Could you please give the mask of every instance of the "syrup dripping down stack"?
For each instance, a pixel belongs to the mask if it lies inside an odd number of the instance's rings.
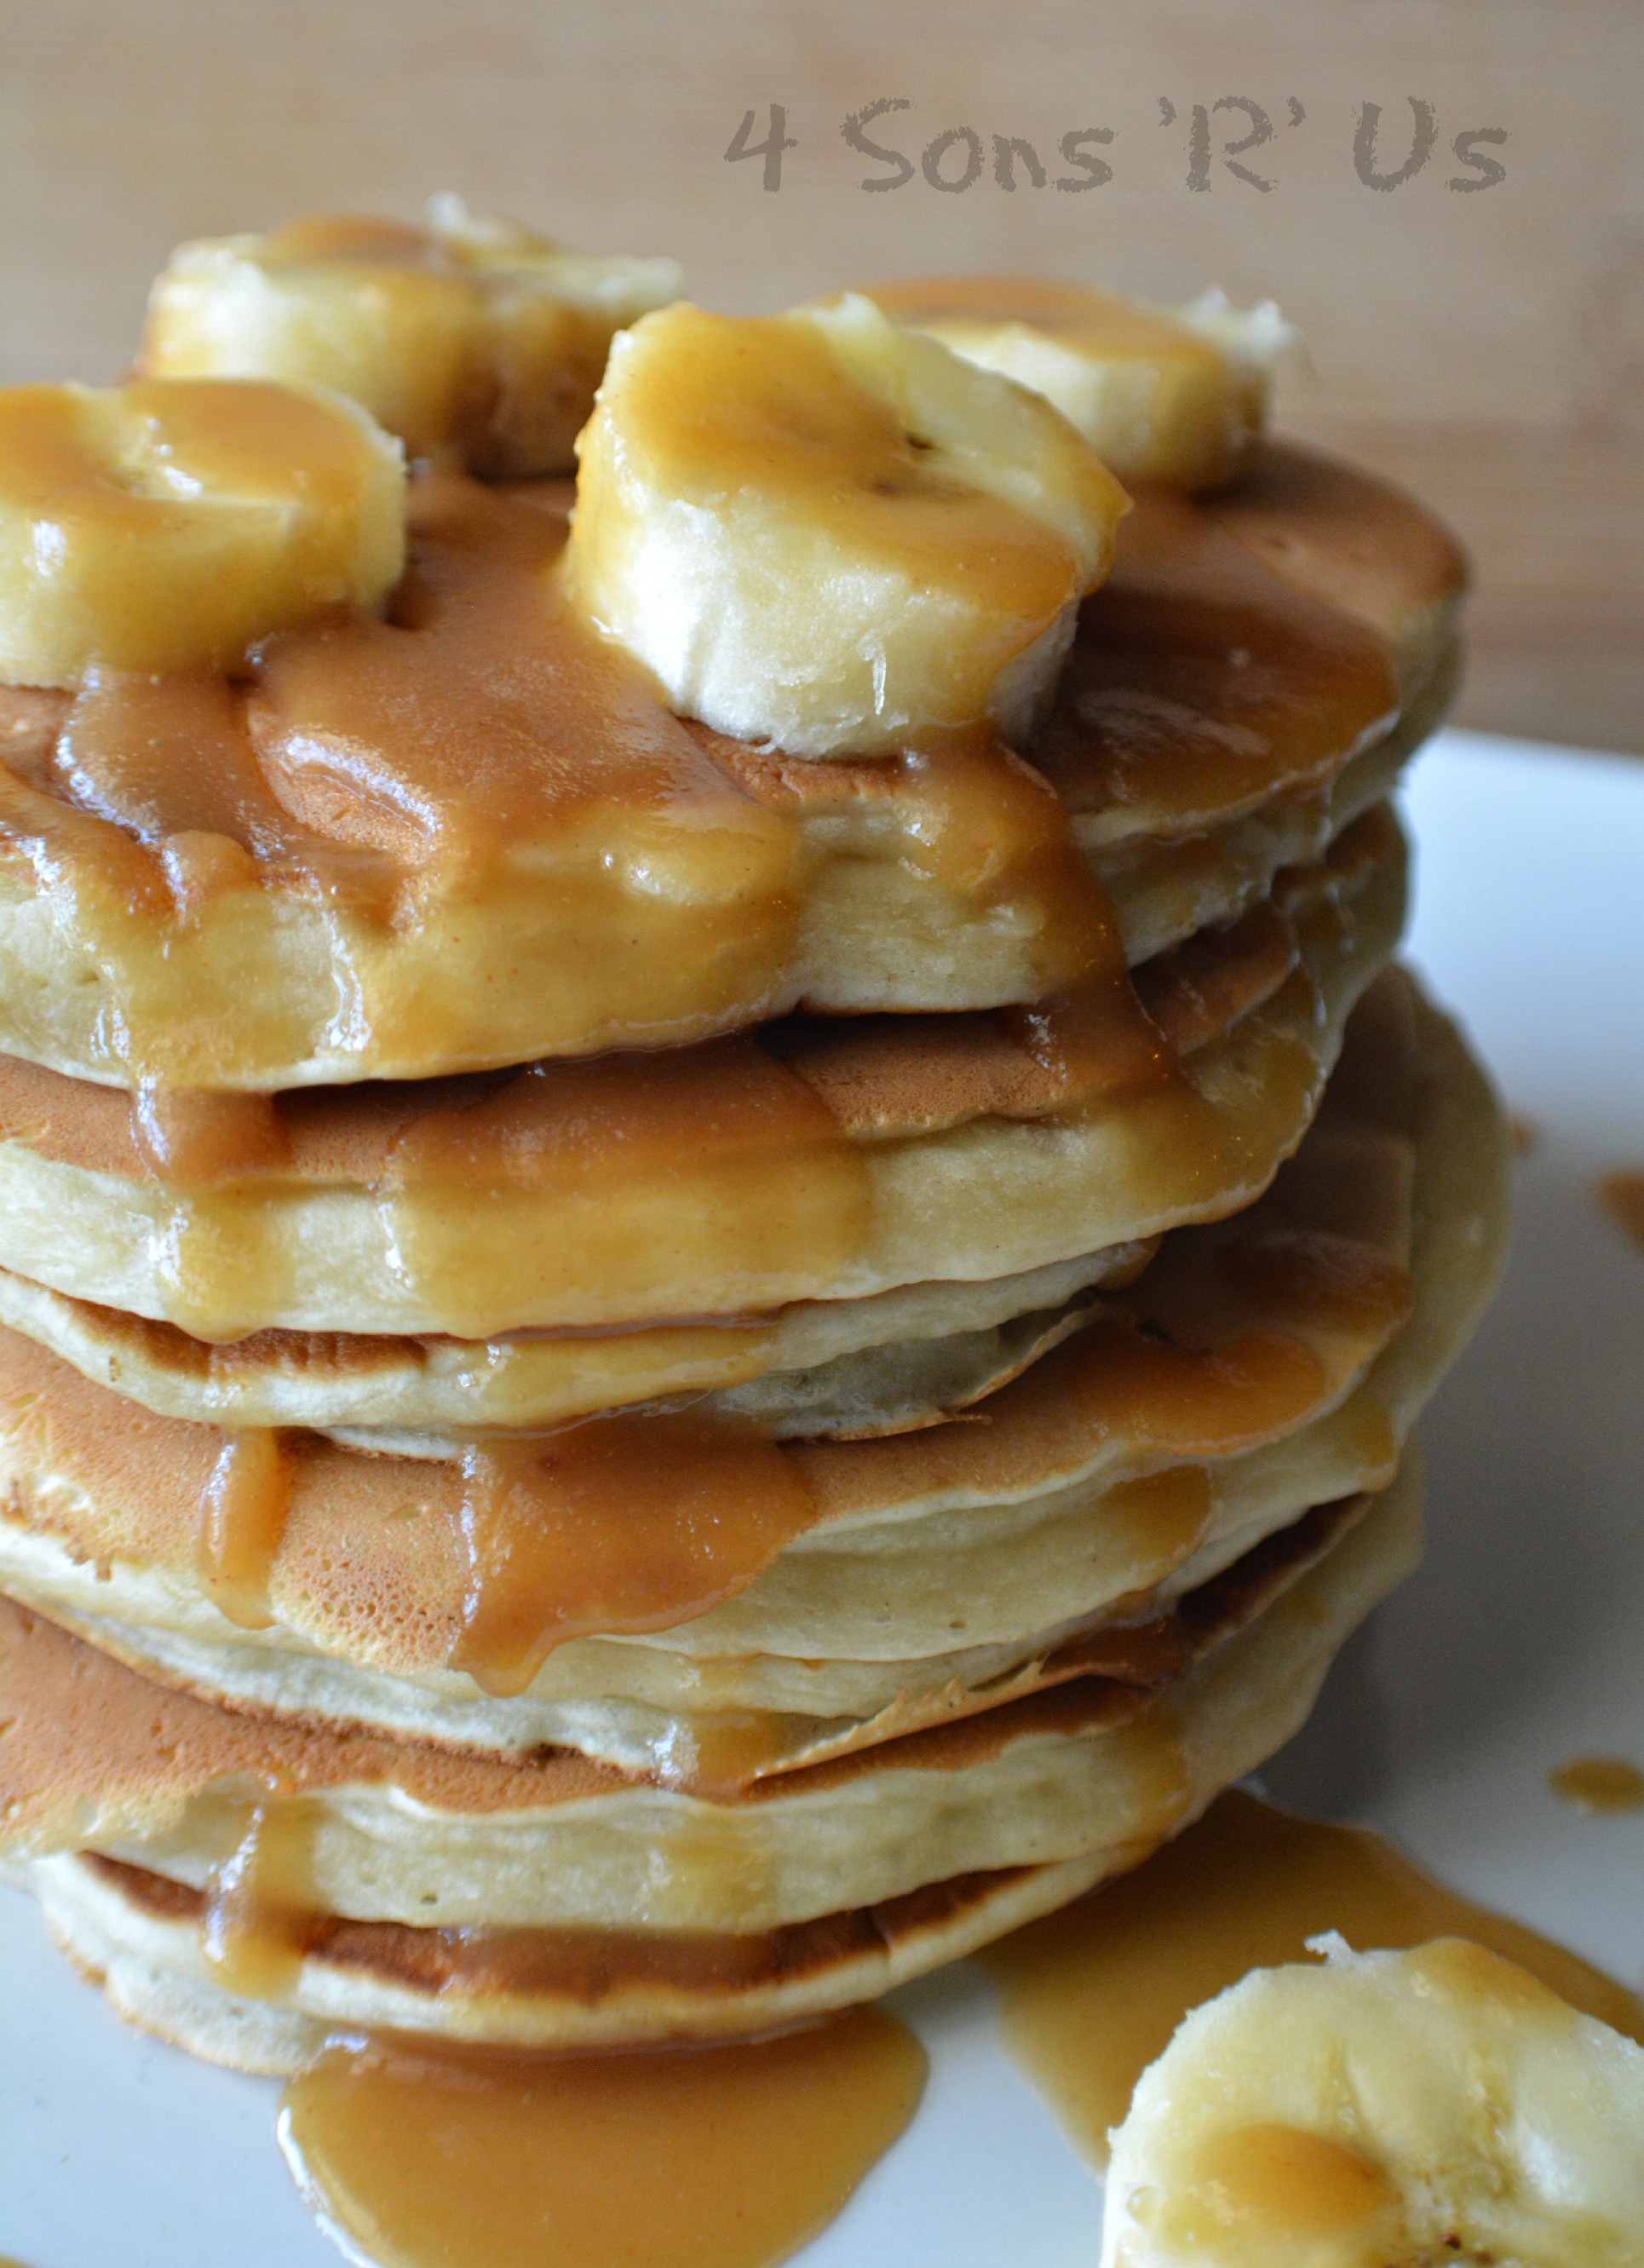
[[[1336,1650],[1420,1547],[1409,1428],[1486,1296],[1501,1240],[1503,1138],[1494,1100],[1454,1031],[1396,968],[1405,848],[1386,795],[1449,697],[1460,565],[1418,507],[1345,468],[1263,442],[1211,493],[1143,483],[1029,718],[934,716],[866,743],[793,748],[669,692],[561,568],[574,499],[590,546],[599,497],[506,446],[508,388],[464,388],[494,409],[409,478],[407,563],[371,602],[327,606],[184,666],[107,666],[5,693],[7,858],[0,873],[0,1561],[5,1844],[67,1948],[137,2021],[245,2068],[300,2069],[340,2025],[546,2047],[741,2034],[873,1995],[1130,1867],[1295,1729]],[[793,333],[670,311],[631,335],[691,349],[664,373],[691,453],[742,446],[784,392]],[[290,268],[389,267],[414,296],[451,251],[352,225],[287,247]],[[637,544],[599,570],[642,616],[656,556]],[[1050,417],[1002,380],[936,373],[1013,420]],[[1053,418],[1044,440],[1100,500],[1101,465]],[[936,446],[899,431],[890,507]]]

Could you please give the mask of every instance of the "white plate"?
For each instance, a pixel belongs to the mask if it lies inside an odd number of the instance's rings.
[[[1285,1800],[1381,1824],[1457,1886],[1557,1935],[1633,1984],[1644,1968],[1644,1815],[1583,1818],[1552,1799],[1546,1771],[1580,1751],[1644,1755],[1644,1259],[1596,1208],[1590,1184],[1605,1167],[1644,1162],[1644,762],[1588,757],[1452,732],[1420,760],[1410,803],[1421,853],[1413,955],[1471,1025],[1512,1105],[1542,1138],[1520,1173],[1518,1233],[1505,1293],[1427,1422],[1432,1540],[1427,1565],[1345,1655],[1309,1728],[1265,1777]],[[121,2026],[55,1955],[28,1901],[0,1890],[0,2252],[52,2268],[336,2268],[286,2177],[271,2138],[276,2088],[207,2068]],[[898,1996],[933,2051],[930,2089],[911,2131],[804,2259],[804,2268],[1070,2267],[1096,2258],[1100,2188],[992,2039],[986,1984],[962,1970]]]

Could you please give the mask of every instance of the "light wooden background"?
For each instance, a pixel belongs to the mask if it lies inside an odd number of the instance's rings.
[[[341,206],[414,214],[430,188],[450,186],[591,248],[672,250],[687,261],[697,296],[737,309],[779,305],[840,282],[917,269],[1031,265],[1169,298],[1216,281],[1238,296],[1274,295],[1310,336],[1313,368],[1288,387],[1284,420],[1405,477],[1447,512],[1475,549],[1479,579],[1466,720],[1599,746],[1644,748],[1644,13],[1626,0],[0,0],[0,376],[108,374],[131,350],[146,281],[172,240]],[[1028,137],[1052,166],[1053,186],[937,194],[921,175],[888,195],[858,186],[880,172],[841,140],[843,119],[881,96],[909,105],[868,130],[914,158],[947,127]],[[1191,111],[1229,95],[1258,100],[1275,121],[1273,142],[1245,158],[1275,184],[1258,191],[1215,160],[1208,190],[1187,188]],[[1380,102],[1396,166],[1408,143],[1411,95],[1434,105],[1439,143],[1424,169],[1396,191],[1366,188],[1353,166],[1356,112]],[[745,110],[783,103],[793,139],[779,191],[722,155]],[[1054,188],[1061,134],[1106,126],[1112,181],[1083,195]],[[1501,127],[1506,180],[1479,194],[1452,191],[1455,135]],[[1217,148],[1245,122],[1225,111],[1214,117]]]

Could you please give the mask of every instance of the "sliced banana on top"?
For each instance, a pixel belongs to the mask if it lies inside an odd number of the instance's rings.
[[[254,381],[149,379],[101,390],[68,383],[0,387],[0,681],[42,687],[76,688],[94,667],[154,673],[229,665],[254,640],[342,604],[375,608],[401,575],[405,557],[406,480],[402,450],[358,405],[341,397]]]
[[[1007,276],[913,279],[874,286],[870,297],[894,320],[936,338],[978,365],[998,372],[1044,395],[1075,424],[1120,477],[1197,490],[1222,484],[1236,474],[1262,428],[1276,363],[1297,335],[1271,301],[1241,311],[1215,290],[1176,309],[1156,308],[1109,292],[1068,282]]]
[[[891,323],[865,298],[854,296],[770,318],[727,319],[683,303],[646,318],[616,339],[594,412],[580,439],[577,504],[564,571],[586,613],[651,668],[677,709],[728,733],[807,756],[886,752],[924,727],[994,723],[1009,735],[1023,734],[1061,670],[1081,597],[1105,576],[1127,497],[1091,449],[1044,401]]]
[[[1189,2015],[1138,2084],[1128,2116],[1112,2138],[1102,2268],[1434,2268],[1434,2264],[1494,2264],[1496,2268],[1631,2268],[1644,2261],[1644,2050],[1567,2005],[1517,1965],[1462,1939],[1441,1939],[1409,1952],[1353,1953],[1337,1938],[1319,1940],[1326,1962],[1257,1970]]]
[[[516,223],[470,215],[459,197],[433,198],[426,228],[368,217],[316,217],[271,232],[182,244],[151,290],[141,366],[152,374],[256,376],[331,387],[357,399],[416,456],[457,450],[473,470],[493,478],[569,473],[575,437],[588,414],[614,332],[679,295],[683,272],[672,259],[599,258],[569,252]]]

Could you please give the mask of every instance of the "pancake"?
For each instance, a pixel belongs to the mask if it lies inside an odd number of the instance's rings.
[[[885,1430],[861,1410],[859,1355],[898,1343],[953,1341],[924,1348],[924,1366],[943,1395],[931,1414],[959,1405],[1020,1366],[1022,1333],[999,1328],[1134,1271],[1149,1248],[1135,1241],[1053,1263],[999,1283],[939,1282],[853,1300],[796,1303],[782,1311],[622,1334],[511,1335],[478,1344],[446,1338],[265,1331],[220,1345],[0,1270],[0,1322],[34,1335],[86,1373],[159,1412],[233,1423],[396,1427],[553,1423],[620,1403],[736,1388],[769,1373],[843,1366],[819,1395],[843,1395],[843,1415],[813,1430]],[[938,1130],[989,1108],[1027,1118],[1063,1101],[1068,1088],[1019,1025],[976,1018],[817,1024],[768,1037],[843,1122],[866,1135]],[[1294,939],[1286,923],[1251,912],[1240,924],[1155,960],[1138,977],[1155,1020],[1180,1051],[1200,1047],[1274,991],[1290,969]],[[12,1060],[0,1063],[0,1123],[27,1128],[36,1153],[96,1172],[153,1170],[143,1109]],[[371,1091],[319,1105],[278,1105],[251,1130],[280,1160],[312,1177],[324,1172],[350,1137],[378,1139],[353,1170],[380,1173],[398,1129],[370,1121],[384,1100]],[[797,1401],[799,1413],[817,1407],[818,1392],[797,1380],[765,1394]],[[393,1097],[402,1110],[431,1100],[426,1088]],[[1374,820],[1355,829],[1375,848]]]
[[[1389,733],[1371,743],[1338,774],[1328,787],[1275,796],[1244,819],[1168,840],[1142,836],[1110,844],[1090,841],[1089,860],[1111,900],[1129,962],[1134,967],[1199,932],[1226,924],[1266,896],[1280,870],[1322,858],[1344,828],[1397,789],[1404,765],[1443,720],[1454,700],[1461,675],[1459,646],[1450,644]],[[1076,838],[1098,834],[1104,821],[1096,814],[1074,819]]]
[[[1013,1275],[1235,1210],[1254,1198],[1306,1130],[1354,1001],[1391,955],[1404,916],[1404,849],[1395,821],[1377,806],[1207,955],[1191,940],[1140,998],[1124,980],[1013,1020],[925,1018],[805,1026],[679,1052],[535,1067],[481,1088],[368,1087],[286,1097],[231,1118],[224,1160],[209,1119],[193,1185],[152,1177],[121,1096],[6,1060],[0,1095],[0,1265],[82,1300],[176,1323],[199,1338],[227,1340],[267,1329],[487,1336],[526,1327],[592,1329],[752,1313],[802,1300],[866,1298],[902,1285]]]
[[[0,1528],[0,1577],[8,1589],[143,1668],[237,1705],[366,1721],[416,1736],[518,1751],[550,1741],[687,1783],[738,1770],[751,1775],[998,1701],[1004,1683],[1053,1683],[1157,1614],[1314,1506],[1388,1482],[1409,1426],[1474,1323],[1500,1266],[1508,1155],[1500,1108],[1454,1030],[1392,973],[1360,1008],[1322,1114],[1266,1200],[1222,1225],[1177,1233],[1127,1292],[1108,1294],[1069,1337],[974,1413],[899,1439],[795,1447],[775,1476],[732,1441],[715,1446],[721,1506],[711,1544],[680,1552],[672,1522],[691,1521],[694,1466],[672,1467],[669,1434],[637,1438],[643,1492],[575,1498],[589,1535],[573,1554],[475,1563],[475,1523],[495,1519],[496,1476],[522,1485],[504,1443],[499,1467],[363,1457],[311,1439],[287,1447],[278,1526],[265,1531],[254,1603],[208,1583],[201,1553],[227,1438],[215,1429],[143,1418],[25,1342],[0,1335],[4,1481],[12,1513]],[[531,1531],[558,1535],[567,1484],[551,1469],[507,1504]],[[538,1621],[517,1624],[507,1601],[524,1583]],[[747,1712],[782,1719],[750,1731]]]
[[[521,1334],[483,1340],[268,1331],[217,1346],[174,1327],[74,1299],[0,1270],[0,1324],[33,1338],[88,1377],[158,1414],[233,1426],[314,1426],[332,1431],[545,1426],[628,1403],[734,1393],[745,1383],[774,1412],[790,1409],[803,1421],[778,1431],[899,1430],[895,1424],[866,1424],[867,1412],[884,1413],[891,1398],[877,1384],[882,1360],[916,1365],[922,1390],[950,1408],[979,1385],[1009,1375],[1024,1328],[1056,1328],[1093,1287],[1129,1280],[1155,1248],[1143,1241],[992,1281],[919,1284],[862,1300],[800,1303],[766,1315],[621,1334]],[[861,1422],[843,1428],[828,1424],[820,1404]],[[865,1366],[872,1384],[855,1383]]]
[[[1232,896],[1200,898],[1199,918],[1225,918],[1253,886],[1239,828],[1267,803],[1324,793],[1346,764],[1390,729],[1401,705],[1384,643],[1431,599],[1442,532],[1415,506],[1325,460],[1291,460],[1272,512],[1256,489],[1242,513],[1146,496],[1124,527],[1115,573],[1088,604],[1055,718],[1035,755],[1064,798],[994,740],[945,737],[894,757],[815,763],[728,740],[670,717],[649,681],[570,617],[544,577],[562,540],[568,488],[487,489],[446,475],[414,482],[413,564],[388,621],[329,622],[267,642],[236,679],[99,680],[77,696],[11,689],[0,697],[0,1047],[80,1079],[254,1091],[373,1078],[421,1078],[567,1054],[692,1041],[791,1010],[965,1009],[1031,1000],[1064,983],[1083,946],[1090,879],[1119,844],[1207,835]],[[1162,932],[1131,914],[1138,950],[1157,949]]]
[[[1427,681],[1452,642],[1470,579],[1466,556],[1447,527],[1398,485],[1301,444],[1268,440],[1261,445],[1236,484],[1201,501],[1207,516],[1281,578],[1327,600],[1384,636],[1391,648],[1406,698]]]
[[[159,608],[198,670],[106,666],[151,560],[111,556],[108,608],[71,648],[24,638],[0,711],[0,1862],[37,1894],[57,1940],[134,2020],[225,2064],[288,2073],[375,2031],[545,2051],[752,2036],[849,2006],[973,1949],[1146,1857],[1298,1728],[1338,1648],[1420,1554],[1418,1414],[1472,1328],[1501,1262],[1508,1158],[1501,1110],[1463,1041],[1398,968],[1408,851],[1389,798],[1455,693],[1461,556],[1416,503],[1330,459],[1266,444],[1212,497],[1142,488],[1097,588],[1123,496],[1072,433],[1053,416],[1031,511],[967,424],[950,482],[904,400],[759,488],[745,546],[703,490],[745,643],[724,674],[664,653],[657,608],[702,622],[694,538],[635,569],[633,512],[599,553],[593,489],[553,479],[477,481],[442,457],[410,471],[407,556],[321,614],[313,590],[245,651]],[[959,641],[862,615],[769,740],[755,745],[810,626],[844,493],[919,608],[952,599]],[[978,572],[943,573],[958,502]],[[685,491],[664,473],[645,509],[676,526]]]
[[[1155,1694],[1097,1679],[829,1765],[750,1800],[717,1805],[549,1758],[482,1780],[412,1750],[319,1736],[301,1753],[234,1717],[153,1691],[77,1642],[7,1614],[13,1729],[4,1848],[27,1868],[61,1942],[106,1983],[119,2008],[205,2055],[259,2069],[300,2068],[336,2026],[370,2025],[522,2044],[566,2046],[753,2031],[883,1991],[1128,1867],[1284,1741],[1305,1715],[1332,1653],[1419,1550],[1417,1492],[1407,1480],[1378,1500],[1319,1561]],[[286,1836],[279,1881],[307,1890],[277,1914],[287,1959],[239,1968],[252,1994],[229,1992],[202,1951],[202,1889],[228,1857],[271,1772],[303,1807],[304,1833]],[[50,1854],[97,1844],[117,1866]]]
[[[32,1335],[84,1373],[158,1413],[215,1423],[393,1429],[555,1424],[615,1403],[694,1393],[734,1395],[734,1406],[776,1415],[783,1431],[892,1431],[960,1406],[1020,1367],[1022,1345],[1092,1285],[1123,1278],[1141,1263],[1149,1247],[1141,1241],[1076,1257],[993,1282],[937,1282],[855,1300],[796,1303],[774,1314],[622,1334],[515,1334],[476,1343],[451,1337],[270,1331],[216,1345],[174,1327],[82,1300],[0,1269],[0,1323]],[[917,1377],[885,1417],[873,1386],[886,1347],[909,1359]]]

